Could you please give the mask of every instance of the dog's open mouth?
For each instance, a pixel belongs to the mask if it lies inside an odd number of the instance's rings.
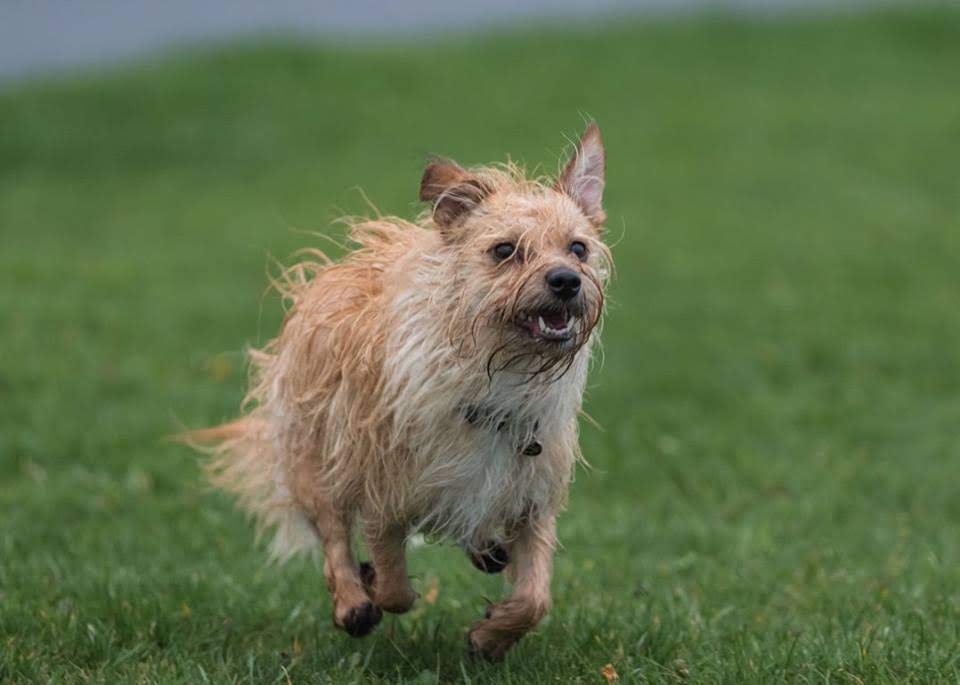
[[[537,339],[549,342],[561,343],[569,341],[573,338],[577,318],[564,310],[543,310],[526,314],[520,318],[519,325]]]

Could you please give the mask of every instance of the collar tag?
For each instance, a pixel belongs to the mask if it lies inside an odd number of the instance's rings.
[[[542,453],[542,445],[538,440],[534,439],[522,450],[522,454],[528,456],[536,456]]]

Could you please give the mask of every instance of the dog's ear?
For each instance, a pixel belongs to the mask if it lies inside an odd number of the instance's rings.
[[[451,160],[438,158],[431,161],[424,171],[420,186],[419,197],[422,201],[430,202],[433,206],[433,218],[438,227],[445,229],[451,227],[481,202],[489,193],[489,189],[458,164]]]
[[[591,120],[578,142],[571,157],[556,182],[556,188],[573,199],[595,226],[601,226],[607,217],[602,206],[603,193],[605,182],[605,151],[598,125]]]

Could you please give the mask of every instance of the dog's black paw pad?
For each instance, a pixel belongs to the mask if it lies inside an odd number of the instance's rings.
[[[470,554],[471,561],[477,569],[487,573],[497,573],[502,572],[509,562],[509,556],[506,550],[500,545],[497,544],[487,547],[483,552]]]
[[[353,637],[362,637],[370,633],[380,621],[382,617],[382,610],[369,601],[351,609],[343,622],[343,627],[348,634]]]
[[[364,587],[369,593],[374,586],[376,575],[375,568],[371,562],[367,561],[364,561],[359,563],[359,576]]]

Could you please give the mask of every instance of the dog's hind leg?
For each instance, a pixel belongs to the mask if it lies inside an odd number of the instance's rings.
[[[324,574],[334,602],[334,624],[354,637],[361,637],[369,633],[381,620],[382,612],[371,600],[363,586],[359,568],[353,556],[350,539],[352,516],[329,505],[321,505],[314,521],[324,548]]]
[[[361,576],[369,593],[378,607],[392,613],[404,613],[412,607],[418,595],[411,586],[408,575],[405,556],[406,528],[402,526],[391,526],[384,528],[369,526],[367,532],[367,542],[372,558],[372,564],[368,563],[361,564]]]
[[[510,563],[506,570],[513,580],[513,589],[509,598],[488,607],[485,619],[474,625],[468,636],[468,643],[471,651],[493,660],[499,660],[525,634],[535,627],[549,609],[551,602],[550,589],[555,541],[555,519],[553,515],[527,522],[509,548]]]

